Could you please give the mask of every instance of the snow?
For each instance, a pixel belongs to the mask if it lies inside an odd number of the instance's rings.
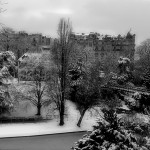
[[[119,64],[125,64],[131,61],[130,60],[130,59],[125,57],[123,58],[124,57],[120,57],[120,59],[118,61]]]
[[[129,110],[131,110],[125,105],[121,105],[123,106],[119,107],[120,109]]]
[[[6,137],[10,137],[27,136],[37,135],[50,134],[63,133],[70,132],[85,131],[90,131],[93,129],[93,125],[96,123],[96,117],[90,117],[89,112],[86,113],[81,124],[81,126],[80,128],[76,125],[79,118],[79,114],[75,107],[71,102],[67,101],[66,106],[67,104],[68,110],[68,116],[69,117],[65,118],[65,125],[63,126],[59,126],[59,124],[58,119],[50,120],[46,122],[34,123],[20,123],[14,124],[0,124],[0,138]]]

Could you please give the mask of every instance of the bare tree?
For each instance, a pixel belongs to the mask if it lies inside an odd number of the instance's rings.
[[[61,107],[61,89],[60,78],[58,77],[58,73],[56,69],[54,67],[49,73],[50,77],[49,81],[47,83],[47,95],[49,98],[44,101],[43,105],[46,107],[52,105],[50,106],[54,109],[52,110],[57,110],[59,114],[60,117]]]
[[[72,31],[72,29],[71,24],[69,20],[61,19],[58,26],[59,43],[59,47],[61,51],[60,53],[61,57],[60,60],[60,77],[61,89],[61,93],[60,110],[60,123],[58,124],[63,125],[64,123],[64,119],[65,103],[65,98],[66,82],[66,78],[68,62],[68,59],[70,51],[70,46],[69,48],[70,40],[70,35]]]
[[[23,74],[24,73],[20,74],[25,77],[26,81],[26,83],[23,87],[22,98],[22,100],[26,100],[31,102],[33,105],[37,107],[37,115],[40,116],[41,114],[41,110],[43,103],[46,98],[45,92],[46,94],[47,86],[46,82],[48,79],[48,75],[46,67],[44,63],[39,59],[43,57],[41,57],[37,60],[28,60],[27,64],[23,69],[22,67],[22,72],[23,70],[27,73]]]
[[[59,23],[58,26],[58,40],[57,38],[54,42],[53,51],[52,51],[54,58],[53,56],[56,65],[58,78],[57,77],[57,81],[60,81],[59,87],[60,91],[60,99],[59,103],[60,107],[59,111],[60,119],[59,125],[64,125],[64,120],[65,102],[66,85],[67,79],[67,75],[69,63],[69,57],[72,45],[71,41],[70,40],[70,35],[72,31],[72,27],[70,21],[63,18],[61,18]]]

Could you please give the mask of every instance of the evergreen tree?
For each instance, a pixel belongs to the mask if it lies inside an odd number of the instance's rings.
[[[14,65],[15,59],[15,57],[13,53],[9,51],[4,52],[0,53],[0,66],[1,64],[0,73],[0,115],[4,113],[9,112],[9,111],[13,106],[13,100],[12,100],[8,89],[9,89],[10,84],[9,84],[8,80],[11,79],[12,76],[11,75],[9,72],[8,68],[13,65]]]
[[[147,141],[142,145],[139,145],[137,139],[129,130],[125,129],[120,121],[117,117],[116,112],[113,110],[103,110],[104,116],[104,118],[99,120],[98,120],[97,124],[91,134],[87,135],[84,135],[82,139],[78,140],[79,141],[75,143],[75,146],[71,149],[76,150],[147,150],[150,148],[149,144],[149,140],[145,140]]]

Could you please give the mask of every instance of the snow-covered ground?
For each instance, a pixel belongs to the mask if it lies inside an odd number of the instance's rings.
[[[61,127],[59,124],[58,119],[50,120],[47,122],[33,123],[29,123],[5,124],[0,124],[0,138],[4,137],[8,137],[25,136],[38,135],[47,134],[51,134],[69,132],[73,132],[87,130],[92,130],[93,126],[94,125],[96,121],[96,117],[90,117],[89,112],[86,113],[81,124],[81,126],[80,128],[76,126],[77,122],[79,118],[79,114],[75,107],[71,102],[67,102],[68,112],[68,116],[65,120],[65,125]]]

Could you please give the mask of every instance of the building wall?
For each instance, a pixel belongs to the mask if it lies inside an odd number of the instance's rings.
[[[50,45],[51,39],[51,38],[44,36],[41,35],[43,34],[31,34],[27,37],[30,39],[31,43],[32,42],[36,41],[35,45],[36,44],[41,46],[42,45]]]
[[[127,35],[123,36],[119,35],[115,37],[113,37],[106,35],[101,35],[97,33],[91,33],[87,35],[82,33],[83,34],[77,34],[73,33],[71,36],[71,40],[79,44],[87,46],[88,45],[89,47],[93,47],[94,50],[95,48],[95,59],[100,62],[106,62],[106,58],[107,59],[111,57],[112,64],[113,63],[117,64],[118,61],[121,56],[123,57],[127,57],[132,61],[134,61],[135,43],[135,35],[133,35],[129,32],[128,31]]]

